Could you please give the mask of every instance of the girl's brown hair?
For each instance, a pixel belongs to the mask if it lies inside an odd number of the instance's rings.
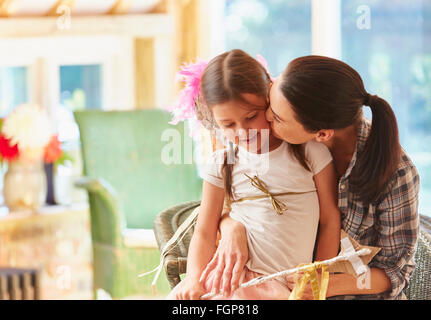
[[[197,103],[196,108],[196,114],[206,127],[211,129],[217,127],[212,117],[211,107],[216,105],[225,103],[229,101],[237,101],[249,106],[254,109],[265,110],[268,106],[251,105],[250,102],[244,99],[243,94],[248,93],[253,94],[267,101],[268,87],[271,82],[271,78],[267,71],[259,62],[242,50],[236,49],[219,55],[210,61],[203,73],[201,83],[201,103]],[[233,161],[230,160],[236,157],[238,149],[233,150],[231,143],[225,155],[222,170],[224,178],[226,197],[227,202],[233,201],[232,179]],[[301,145],[291,146],[291,150],[296,158],[309,170],[305,160],[304,152]]]
[[[360,199],[365,203],[370,203],[377,200],[379,196],[398,167],[401,155],[401,149],[396,118],[391,106],[383,99],[375,95],[368,94],[360,76],[356,71],[344,62],[331,58],[320,56],[306,56],[292,60],[282,75],[280,88],[284,96],[291,104],[299,122],[310,132],[316,132],[322,129],[341,129],[360,122],[362,115],[362,105],[370,106],[372,113],[372,123],[371,130],[364,147],[357,155],[357,159],[351,174],[350,183],[353,191],[359,194]]]

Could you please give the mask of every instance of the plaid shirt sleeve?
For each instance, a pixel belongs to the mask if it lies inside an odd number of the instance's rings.
[[[404,288],[408,286],[409,279],[414,269],[414,258],[415,247],[418,235],[418,210],[419,176],[416,168],[412,165],[407,165],[398,169],[388,186],[387,192],[377,207],[377,218],[378,230],[376,246],[381,247],[380,251],[370,263],[370,267],[376,267],[384,270],[390,280],[393,288],[384,294],[384,299],[400,299]]]

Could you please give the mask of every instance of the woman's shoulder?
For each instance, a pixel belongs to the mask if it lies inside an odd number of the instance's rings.
[[[397,169],[393,176],[393,180],[405,180],[407,175],[411,177],[411,179],[419,179],[419,174],[416,167],[411,159],[405,151],[406,150],[402,149],[401,154],[400,161]]]
[[[401,157],[400,162],[397,169],[392,176],[389,181],[387,185],[383,194],[384,199],[389,197],[391,198],[395,196],[400,197],[417,197],[419,192],[420,183],[420,179],[419,174],[416,167],[411,159],[406,152],[402,149]]]

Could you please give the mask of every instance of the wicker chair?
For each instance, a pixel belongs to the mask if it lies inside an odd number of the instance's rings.
[[[420,231],[417,248],[415,255],[416,268],[410,280],[409,286],[405,291],[406,295],[409,300],[431,300],[431,218],[420,215]],[[196,207],[200,205],[200,201],[194,201],[181,204],[170,208],[160,213],[156,218],[154,222],[154,231],[158,245],[161,250],[173,235],[181,224]],[[192,236],[193,230],[192,228],[184,237],[177,246],[172,249],[166,257],[164,264],[165,272],[171,288],[175,286],[181,281],[180,276],[186,272],[188,248]]]
[[[166,243],[170,240],[178,228],[194,209],[200,205],[200,201],[193,201],[185,203],[170,208],[157,215],[154,221],[154,231],[157,243],[160,250],[164,247]],[[186,269],[188,248],[194,229],[192,227],[180,242],[178,242],[178,246],[174,246],[165,259],[164,266],[167,278],[171,288],[175,287],[180,281],[180,275],[186,273]]]
[[[431,218],[421,215],[420,218],[420,229],[417,247],[415,255],[416,268],[410,280],[409,287],[404,291],[409,300],[431,300]]]

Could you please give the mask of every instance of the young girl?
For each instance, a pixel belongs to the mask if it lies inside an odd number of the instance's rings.
[[[314,141],[301,145],[292,145],[278,139],[271,133],[269,124],[265,116],[267,109],[267,94],[271,79],[265,68],[256,60],[241,50],[233,50],[218,56],[209,62],[202,75],[200,87],[200,97],[196,113],[203,124],[209,124],[222,131],[230,144],[227,148],[214,152],[203,170],[203,192],[199,214],[189,249],[186,278],[169,293],[168,299],[198,299],[213,288],[220,280],[216,274],[209,274],[202,283],[200,279],[203,270],[215,253],[219,220],[225,203],[230,207],[230,216],[244,224],[247,231],[249,259],[242,273],[240,284],[253,278],[295,267],[300,263],[312,263],[317,231],[319,227],[316,250],[316,261],[337,256],[340,238],[340,217],[336,202],[336,180],[331,155],[324,145]],[[290,293],[284,278],[245,288],[240,288],[224,296],[218,295],[216,299],[287,299]]]

